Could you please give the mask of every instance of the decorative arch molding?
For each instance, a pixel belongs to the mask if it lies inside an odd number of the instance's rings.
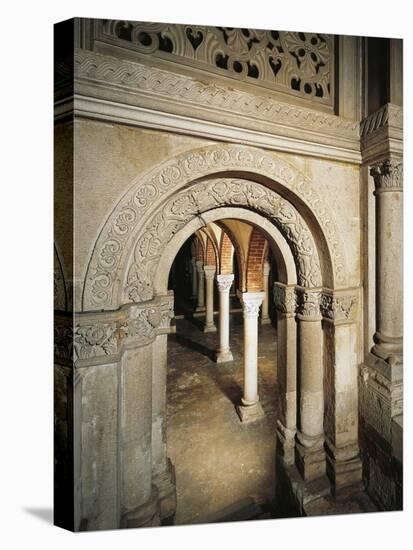
[[[293,166],[282,159],[259,149],[237,145],[220,144],[189,151],[164,163],[143,176],[137,178],[130,189],[119,202],[107,220],[97,240],[86,273],[82,304],[83,310],[93,310],[114,308],[119,306],[119,296],[123,270],[129,258],[133,247],[154,213],[160,209],[170,196],[197,180],[219,175],[245,177],[250,183],[261,182],[260,188],[267,191],[271,188],[297,208],[308,222],[316,238],[320,254],[321,268],[325,276],[325,284],[332,288],[345,282],[345,264],[343,246],[339,239],[337,229],[327,206],[316,191],[311,181]],[[157,242],[147,242],[148,248],[157,247]]]
[[[296,267],[298,283],[303,287],[322,287],[323,279],[316,244],[306,223],[294,206],[275,192],[260,184],[238,178],[219,178],[198,182],[186,188],[166,201],[159,212],[155,213],[142,232],[136,244],[127,272],[122,299],[123,303],[150,300],[154,294],[153,284],[160,258],[174,235],[195,218],[200,217],[207,212],[218,208],[235,207],[248,208],[260,214],[276,225],[291,248]]]

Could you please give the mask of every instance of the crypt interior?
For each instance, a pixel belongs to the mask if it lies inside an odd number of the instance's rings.
[[[54,249],[55,525],[77,531],[403,510],[403,125],[402,40],[281,31],[75,18],[55,25],[55,242]]]

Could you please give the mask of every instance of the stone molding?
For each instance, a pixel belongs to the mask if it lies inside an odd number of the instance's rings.
[[[243,312],[244,318],[258,318],[259,310],[265,295],[263,292],[245,292],[241,294],[241,301]]]
[[[208,280],[213,280],[216,272],[216,266],[204,265],[204,270],[205,278]]]
[[[57,362],[71,363],[76,367],[80,367],[111,363],[119,360],[123,349],[127,347],[135,348],[147,345],[154,341],[158,334],[169,333],[170,322],[174,315],[173,305],[174,301],[173,292],[165,296],[158,296],[148,303],[137,305],[128,305],[114,312],[90,313],[75,313],[74,316],[55,314],[54,343],[55,358]]]
[[[217,284],[219,292],[229,292],[230,289],[234,279],[234,274],[218,274],[216,278],[217,280]]]
[[[261,93],[246,92],[215,83],[207,83],[197,78],[159,69],[135,62],[84,50],[75,50],[75,93],[72,104],[63,98],[56,105],[56,116],[61,119],[74,111],[75,115],[170,130],[232,141],[237,141],[298,154],[306,154],[360,163],[359,123],[342,117],[279,101]]]
[[[275,306],[278,311],[287,315],[294,315],[296,311],[296,298],[295,287],[290,287],[283,285],[279,283],[275,283],[273,289],[273,294]]]
[[[274,223],[284,236],[291,249],[296,265],[298,279],[302,287],[322,285],[322,277],[317,248],[312,235],[305,221],[293,206],[274,191],[260,184],[246,180],[245,179],[214,179],[194,184],[173,196],[163,205],[162,210],[151,219],[135,245],[132,264],[128,267],[127,280],[124,290],[124,302],[139,302],[151,299],[153,292],[152,284],[161,255],[175,234],[197,216],[215,208],[230,206],[246,206],[264,216]]]
[[[360,126],[360,136],[362,139],[384,128],[393,127],[401,129],[403,128],[403,109],[396,105],[389,103],[378,110],[361,121]]]
[[[370,171],[371,176],[374,178],[375,188],[375,194],[385,192],[396,191],[400,192],[403,191],[403,163],[401,160],[387,159],[386,160],[373,166]]]
[[[234,145],[216,145],[189,151],[156,167],[145,175],[139,176],[128,192],[124,195],[110,215],[98,238],[86,273],[82,308],[86,310],[112,309],[120,305],[118,290],[115,286],[115,281],[122,277],[125,259],[131,252],[132,243],[136,242],[150,214],[159,208],[167,193],[171,195],[195,179],[216,173],[234,170],[263,175],[278,183],[300,198],[312,211],[324,233],[333,267],[335,284],[342,284],[345,279],[345,269],[344,252],[334,220],[328,208],[315,189],[314,185],[294,167],[274,155],[254,148]],[[254,197],[246,197],[248,205]]]

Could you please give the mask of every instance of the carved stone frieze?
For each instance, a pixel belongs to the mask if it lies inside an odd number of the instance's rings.
[[[294,288],[278,284],[274,284],[273,291],[274,300],[276,309],[282,313],[291,315],[295,314],[296,306],[296,296]]]
[[[257,183],[240,179],[214,179],[193,185],[174,196],[163,206],[162,211],[154,216],[143,232],[136,245],[133,262],[128,271],[126,294],[125,298],[130,301],[138,302],[151,299],[153,295],[152,283],[162,253],[175,234],[197,215],[220,206],[244,206],[256,211],[268,218],[278,227],[291,247],[297,268],[298,278],[301,286],[322,286],[321,271],[317,250],[310,231],[300,214],[289,202],[273,191]],[[209,273],[205,266],[204,271]]]
[[[146,251],[145,255],[151,256],[153,251],[159,250],[159,237],[164,242],[184,223],[182,219],[186,209],[188,216],[198,214],[198,201],[204,209],[208,208],[208,197],[201,193],[186,197],[180,196],[179,201],[175,201],[174,208],[178,209],[179,215],[154,239],[145,227],[149,213],[159,208],[158,218],[153,221],[153,228],[155,232],[164,213],[160,205],[166,194],[173,194],[193,180],[207,175],[234,170],[259,174],[278,182],[302,199],[313,212],[325,234],[334,270],[334,278],[338,284],[343,282],[345,273],[343,248],[339,238],[334,220],[331,216],[327,207],[310,182],[292,166],[279,158],[258,149],[233,145],[213,146],[189,152],[169,161],[149,172],[146,176],[140,177],[119,203],[109,217],[96,243],[88,269],[85,284],[83,308],[87,310],[93,310],[118,306],[120,297],[114,293],[114,281],[123,277],[122,273],[126,259],[131,253],[132,247],[142,233],[146,235],[140,239],[140,250]],[[285,229],[293,239],[297,232],[298,219],[294,214],[292,226],[285,221]],[[247,200],[246,206],[253,205],[260,198],[253,195],[246,197],[244,192],[240,194]],[[144,267],[135,262],[136,279],[142,279]],[[210,196],[213,205],[225,205],[223,197]],[[306,251],[300,261],[307,262],[311,251]],[[232,202],[236,204],[238,194],[234,194]],[[266,187],[257,186],[262,194]],[[139,297],[140,292],[135,294],[134,301]],[[299,271],[306,272],[304,265]],[[260,204],[265,206],[261,199]]]
[[[358,299],[356,294],[346,294],[340,295],[336,294],[324,293],[321,296],[320,306],[322,315],[325,319],[336,322],[352,321],[357,304]]]
[[[325,34],[217,27],[111,20],[100,21],[98,36],[99,41],[125,47],[136,52],[142,57],[150,56],[151,60],[158,58],[174,62],[180,65],[184,64],[235,79],[249,81],[255,84],[290,94],[310,98],[317,102],[332,105],[333,95],[334,42],[332,37]]]
[[[376,193],[390,191],[403,191],[403,162],[399,160],[388,159],[383,162],[376,165],[371,168],[370,172],[374,179]]]

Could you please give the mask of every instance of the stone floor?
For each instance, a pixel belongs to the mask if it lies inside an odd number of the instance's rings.
[[[177,320],[177,334],[169,336],[168,349],[168,399],[167,426],[168,454],[176,468],[177,498],[178,502],[175,523],[182,524],[266,517],[266,505],[274,498],[275,446],[275,421],[277,412],[276,363],[276,350],[275,327],[267,325],[259,328],[259,393],[266,417],[254,424],[242,425],[233,406],[238,403],[242,394],[243,375],[242,358],[242,318],[240,314],[231,315],[231,346],[235,360],[230,363],[218,365],[212,360],[218,344],[218,333],[202,333],[202,318]]]

